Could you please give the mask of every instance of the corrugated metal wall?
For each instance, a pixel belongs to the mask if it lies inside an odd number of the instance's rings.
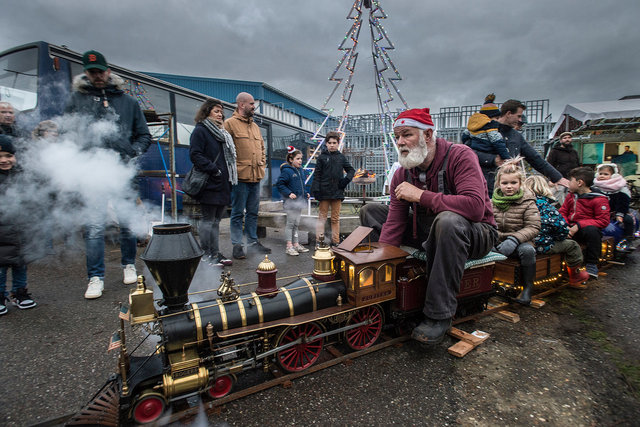
[[[146,72],[144,73],[154,77],[216,98],[229,103],[234,103],[238,93],[243,92],[251,93],[255,98],[275,105],[285,110],[299,115],[307,119],[318,122],[322,122],[326,116],[321,111],[310,106],[262,82],[257,82],[237,80],[186,76]],[[298,122],[297,126],[301,126]]]

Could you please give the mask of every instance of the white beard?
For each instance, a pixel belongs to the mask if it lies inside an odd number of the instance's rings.
[[[405,169],[410,169],[414,168],[418,166],[424,162],[428,154],[428,148],[426,143],[426,139],[423,132],[420,132],[420,137],[418,146],[411,149],[404,148],[400,153],[398,160],[401,166]],[[408,151],[408,154],[405,156],[401,155],[403,151]]]

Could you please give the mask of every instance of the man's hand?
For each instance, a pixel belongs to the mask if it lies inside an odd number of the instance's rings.
[[[571,238],[576,234],[579,229],[578,224],[574,225],[569,229],[568,237]]]
[[[289,198],[292,199],[296,199],[297,197],[294,193],[290,193]]]
[[[558,181],[555,183],[558,185],[564,186],[564,187],[568,188],[569,184],[569,180],[563,177]]]
[[[395,192],[396,198],[400,200],[404,200],[410,202],[419,202],[422,194],[425,190],[420,189],[417,187],[407,182],[402,182],[395,188]]]
[[[498,155],[496,155],[494,162],[497,167],[499,167],[504,163],[504,159],[503,159]]]

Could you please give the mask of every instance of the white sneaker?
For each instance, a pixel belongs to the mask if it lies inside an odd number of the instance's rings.
[[[309,252],[309,249],[299,244],[294,246],[293,246],[295,250],[299,253],[305,253]]]
[[[128,285],[135,284],[137,281],[137,274],[136,269],[134,264],[129,264],[124,267],[124,274],[123,283]]]
[[[100,297],[104,288],[104,284],[103,280],[96,276],[93,276],[90,280],[86,291],[84,297],[87,299],[95,299]]]
[[[297,251],[292,247],[290,247],[285,250],[286,254],[293,256],[297,256],[299,255]]]

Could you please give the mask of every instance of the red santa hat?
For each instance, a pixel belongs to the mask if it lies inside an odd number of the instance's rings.
[[[406,126],[415,127],[423,130],[430,129],[435,129],[435,127],[430,114],[429,108],[424,108],[422,109],[412,109],[406,110],[399,114],[394,124],[394,128],[401,126]]]

